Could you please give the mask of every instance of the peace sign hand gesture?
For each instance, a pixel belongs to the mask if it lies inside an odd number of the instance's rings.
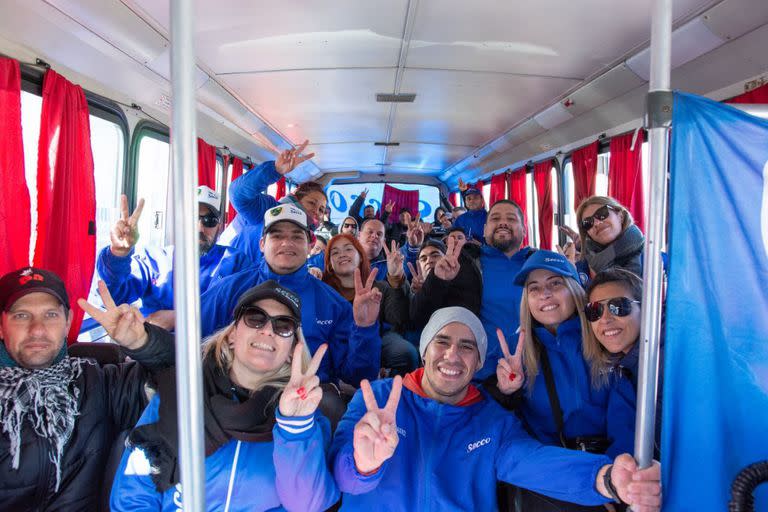
[[[328,349],[328,344],[322,344],[317,350],[312,358],[306,371],[302,372],[302,353],[304,349],[304,344],[300,342],[295,346],[291,363],[291,375],[289,381],[280,397],[279,404],[279,411],[281,415],[288,417],[295,417],[312,415],[316,410],[323,394],[319,379],[316,374],[322,359]]]
[[[114,256],[125,257],[135,245],[139,238],[138,226],[137,225],[144,206],[144,199],[139,199],[137,206],[134,212],[129,217],[128,201],[127,196],[123,194],[121,197],[121,214],[120,218],[111,229],[110,234],[111,243],[110,250]]]
[[[384,208],[384,209],[386,212],[391,214],[394,208],[395,204],[396,203],[392,200],[391,200],[387,202]]]
[[[356,469],[362,474],[369,474],[375,471],[388,459],[392,457],[399,442],[396,424],[396,413],[402,390],[402,380],[401,376],[396,376],[393,381],[391,392],[384,408],[379,407],[368,380],[361,381],[361,390],[365,402],[367,413],[355,424],[353,439],[353,453]]]
[[[469,185],[464,182],[461,178],[459,178],[458,183],[458,187],[461,193],[465,192],[469,187]]]
[[[103,280],[98,281],[98,290],[106,309],[102,310],[98,307],[89,303],[84,299],[80,298],[77,302],[79,306],[105,329],[108,335],[120,345],[128,349],[135,350],[142,348],[148,340],[148,336],[144,328],[144,318],[138,308],[124,304],[117,306],[113,300]]]
[[[403,254],[400,252],[399,247],[395,240],[391,240],[391,249],[387,247],[386,242],[383,246],[387,260],[387,271],[389,277],[396,278],[401,278],[404,274],[403,266],[404,258]]]
[[[415,268],[410,261],[406,263],[411,273],[412,278],[411,281],[411,289],[412,293],[418,293],[423,286],[426,277],[422,275],[420,269],[420,265],[417,264]]]
[[[497,387],[504,395],[510,395],[522,387],[524,380],[524,374],[522,362],[525,334],[524,330],[520,330],[518,341],[514,355],[511,355],[503,332],[497,328],[497,335],[504,357],[499,359],[496,371],[497,379]]]
[[[424,227],[419,220],[420,214],[417,213],[412,221],[407,220],[409,216],[406,216],[406,220],[408,227],[406,235],[408,243],[411,247],[419,247],[423,243],[425,235]]]
[[[302,156],[301,154],[310,142],[306,139],[304,142],[295,148],[281,152],[275,162],[276,171],[281,175],[285,175],[294,170],[297,166],[305,161],[314,157],[314,153]]]
[[[368,327],[374,325],[378,318],[379,314],[382,297],[381,291],[373,286],[378,269],[373,268],[364,286],[362,283],[360,269],[355,269],[354,273],[355,295],[353,302],[353,315],[354,323],[359,327]]]
[[[450,281],[456,278],[459,272],[461,266],[459,261],[459,257],[462,249],[466,241],[462,240],[458,241],[454,238],[449,238],[447,244],[447,249],[446,253],[435,265],[433,271],[438,278],[446,281]]]

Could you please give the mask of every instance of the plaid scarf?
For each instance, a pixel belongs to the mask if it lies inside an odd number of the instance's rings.
[[[10,366],[0,367],[0,425],[4,434],[8,435],[13,469],[18,469],[20,456],[21,434],[25,420],[29,422],[37,435],[50,441],[49,458],[56,468],[56,491],[58,491],[61,478],[61,464],[64,447],[69,440],[74,428],[75,420],[79,413],[79,390],[73,382],[82,372],[82,364],[87,361],[77,358],[64,358],[45,369],[31,369]]]

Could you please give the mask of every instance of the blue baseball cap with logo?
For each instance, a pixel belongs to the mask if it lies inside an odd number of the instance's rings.
[[[515,285],[524,286],[528,276],[532,271],[540,269],[548,270],[564,277],[569,277],[580,283],[578,273],[574,265],[564,256],[556,252],[545,250],[537,250],[528,258],[521,269],[515,277],[514,281]]]

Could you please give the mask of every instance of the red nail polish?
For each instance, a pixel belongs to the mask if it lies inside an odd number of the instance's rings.
[[[307,398],[307,393],[305,387],[301,386],[303,387],[301,387],[297,389],[297,393],[299,396],[301,400],[303,400]]]
[[[515,380],[516,376],[516,374],[514,373],[510,373],[509,376],[509,380]]]

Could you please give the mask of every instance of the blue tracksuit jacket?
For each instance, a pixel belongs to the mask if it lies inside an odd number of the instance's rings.
[[[488,349],[484,366],[475,375],[475,380],[482,380],[495,373],[498,359],[503,356],[496,332],[496,328],[501,328],[508,343],[514,347],[516,343],[520,317],[520,306],[523,288],[514,284],[514,278],[521,268],[532,249],[528,248],[523,248],[510,257],[493,247],[485,245],[481,248],[480,262],[483,282],[480,315],[488,340]]]
[[[365,477],[356,470],[353,455],[353,427],[367,411],[360,390],[356,393],[337,428],[330,453],[335,478],[343,495],[342,510],[358,511],[391,510],[426,511],[466,510],[492,511],[497,509],[496,484],[498,479],[562,500],[589,505],[599,505],[609,501],[595,490],[596,475],[602,466],[611,462],[608,457],[543,445],[529,436],[514,415],[504,410],[492,399],[486,396],[480,402],[465,406],[453,406],[423,397],[404,387],[396,415],[399,443],[393,456],[374,474]],[[391,391],[392,379],[373,381],[372,388],[379,405],[383,407]]]
[[[273,427],[273,442],[244,442],[232,440],[205,459],[206,489],[206,510],[231,512],[259,510],[280,511],[287,510],[324,511],[339,499],[339,491],[328,468],[326,453],[330,440],[330,428],[327,420],[318,413],[313,416],[287,418],[277,415],[278,423]],[[142,450],[127,448],[123,454],[111,491],[110,507],[113,512],[146,511],[175,512],[183,508],[183,495],[180,483],[163,493],[158,492],[150,476],[150,465]],[[137,425],[141,425],[158,421],[159,396],[155,396],[145,410]]]
[[[484,234],[484,227],[487,217],[487,212],[484,208],[479,210],[469,210],[457,218],[454,223],[454,226],[463,228],[467,238],[472,238],[482,243],[485,243]]]
[[[380,366],[381,343],[378,324],[363,328],[354,325],[351,305],[331,287],[309,274],[306,264],[292,274],[280,275],[273,272],[264,260],[260,265],[221,280],[201,296],[201,319],[203,336],[207,336],[231,322],[238,299],[246,290],[269,279],[273,279],[298,294],[302,303],[302,329],[311,354],[323,343],[329,343],[328,353],[323,359],[317,374],[321,382],[334,382],[338,379],[357,387],[361,379],[377,379]]]
[[[99,254],[97,261],[97,270],[117,304],[134,302],[142,299],[142,313],[147,314],[159,310],[174,309],[173,292],[173,246],[162,248],[148,247],[136,251],[132,250],[126,257],[113,256],[108,245]],[[204,255],[200,257],[200,287],[201,293],[223,278],[249,267],[250,263],[243,254],[235,250],[216,244]]]
[[[620,384],[615,378],[610,379],[609,385],[596,389],[592,386],[589,365],[583,356],[579,316],[575,315],[559,325],[555,336],[543,327],[535,327],[535,335],[547,351],[563,416],[564,434],[566,438],[581,436],[606,436],[613,442],[606,453],[611,457],[633,451],[635,409],[634,404],[621,399],[609,400],[615,386]],[[542,443],[550,445],[561,445],[550,402],[544,375],[540,368],[531,393],[524,392],[519,411],[533,433]]]

